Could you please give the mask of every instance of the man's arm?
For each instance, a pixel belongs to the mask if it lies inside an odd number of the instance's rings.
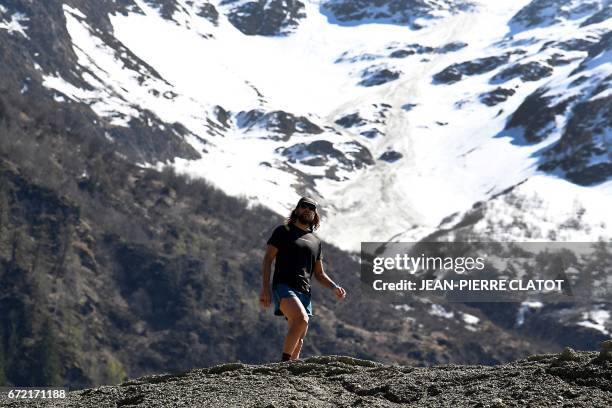
[[[267,244],[266,250],[262,264],[262,289],[261,293],[260,300],[264,307],[268,307],[271,303],[270,288],[270,284],[271,266],[273,261],[277,254],[278,249],[272,245]]]
[[[339,299],[343,299],[346,295],[346,291],[334,282],[331,279],[324,271],[323,267],[322,260],[317,260],[315,264],[314,273],[315,277],[320,284],[330,289],[333,289],[336,295]]]
[[[329,277],[324,271],[323,267],[322,260],[317,260],[315,264],[314,273],[315,277],[320,284],[327,288],[331,289],[337,286]]]

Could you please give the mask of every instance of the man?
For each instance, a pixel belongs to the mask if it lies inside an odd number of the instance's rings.
[[[283,346],[282,361],[298,359],[308,327],[309,318],[312,314],[310,279],[313,273],[320,284],[332,290],[339,301],[346,297],[346,291],[330,279],[323,269],[321,247],[321,242],[313,233],[319,226],[320,219],[318,214],[316,201],[307,197],[302,197],[284,224],[276,228],[268,241],[262,267],[263,273],[263,286],[261,292],[260,301],[264,308],[268,308],[273,300],[275,306],[274,315],[285,316],[288,322],[288,331]],[[272,262],[276,258],[272,289],[270,291],[270,275]]]

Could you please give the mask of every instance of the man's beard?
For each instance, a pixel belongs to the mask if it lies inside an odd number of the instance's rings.
[[[305,213],[305,212],[298,215],[298,221],[303,224],[307,225],[311,225],[314,220],[314,214]]]

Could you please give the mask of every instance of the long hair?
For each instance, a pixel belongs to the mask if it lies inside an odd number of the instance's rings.
[[[318,211],[315,211],[315,215],[313,220],[311,224],[310,222],[310,227],[312,231],[314,231],[318,229],[320,225],[320,219]],[[285,223],[287,225],[293,224],[298,218],[297,212],[297,208],[293,210],[288,218],[286,218]]]

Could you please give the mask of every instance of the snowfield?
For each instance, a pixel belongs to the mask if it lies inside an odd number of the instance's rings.
[[[548,83],[555,94],[577,92],[566,79],[587,55],[586,51],[567,51],[572,62],[554,67],[553,75],[528,81],[515,77],[499,85],[492,79],[502,68],[465,76],[455,83],[437,83],[431,78],[452,64],[508,54],[509,64],[539,60],[553,52],[542,47],[547,42],[599,35],[612,25],[610,21],[579,28],[584,18],[512,33],[507,22],[529,1],[477,1],[472,9],[428,22],[420,31],[392,24],[365,24],[350,26],[331,24],[321,12],[319,1],[304,1],[306,16],[290,35],[271,37],[244,35],[220,13],[217,26],[197,14],[198,2],[176,1],[183,7],[169,21],[142,0],[135,1],[144,14],[111,15],[115,38],[160,75],[160,79],[144,68],[134,72],[87,23],[87,17],[75,8],[64,6],[68,29],[86,81],[93,90],[80,89],[49,72],[44,84],[70,99],[87,101],[99,115],[117,126],[126,126],[146,108],[168,124],[179,122],[191,132],[187,139],[203,157],[197,160],[176,159],[173,164],[181,172],[206,179],[228,193],[268,207],[286,216],[304,191],[320,199],[324,218],[319,236],[343,249],[357,251],[362,241],[416,241],[437,230],[450,215],[455,222],[477,202],[486,202],[486,216],[473,227],[484,236],[502,240],[566,240],[587,241],[612,238],[612,180],[586,187],[537,170],[537,153],[560,139],[556,131],[537,144],[525,145],[514,142],[516,135],[503,130],[510,116],[532,92]],[[237,114],[254,110],[265,112],[283,111],[309,120],[323,131],[317,134],[295,132],[290,138],[272,137],[264,126],[240,127]],[[369,150],[374,164],[360,165],[343,161],[342,156],[329,157],[323,166],[303,161],[317,154],[302,150],[293,162],[283,150],[300,143],[307,144],[317,140],[327,141],[347,157],[356,154],[355,141]],[[389,57],[390,52],[414,44],[435,49],[451,43],[468,44],[454,51],[413,53],[401,58]],[[492,106],[481,103],[478,96],[501,86],[514,92],[505,102]],[[382,72],[384,83],[369,87],[359,84],[370,71]],[[606,58],[591,63],[599,76],[612,71],[609,51]],[[355,112],[365,122],[343,128],[336,121]],[[219,106],[230,115],[226,126],[220,126]],[[515,185],[511,198],[498,194]],[[211,132],[209,120],[219,124],[217,132]],[[566,223],[580,213],[579,224]],[[359,133],[375,127],[371,137]],[[378,160],[388,151],[393,160]],[[558,118],[559,129],[563,127],[563,117]],[[167,163],[142,164],[160,166]]]

